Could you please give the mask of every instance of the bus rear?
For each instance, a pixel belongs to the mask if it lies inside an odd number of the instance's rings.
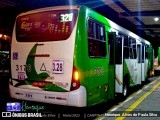
[[[86,106],[86,93],[84,87],[80,86],[79,79],[79,74],[77,69],[73,64],[75,41],[79,7],[57,7],[35,10],[21,14],[17,17],[13,32],[12,40],[11,53],[11,73],[12,77],[10,80],[10,85],[9,85],[11,97],[18,99],[34,101],[65,105],[74,106]]]

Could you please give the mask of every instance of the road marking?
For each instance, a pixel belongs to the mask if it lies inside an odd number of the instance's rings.
[[[152,82],[149,84],[154,84],[159,77]]]
[[[148,85],[144,87],[145,89],[149,87]]]
[[[120,107],[115,107],[117,108],[113,108],[112,110],[109,111],[113,111],[112,112],[118,109]]]
[[[141,102],[155,90],[160,84],[160,82],[159,82],[155,85],[154,85],[150,91],[146,92],[146,94],[145,94],[140,98],[133,104],[127,109],[121,114],[125,113],[128,114],[129,113],[138,106]],[[125,116],[123,117],[118,117],[114,120],[122,120],[126,117]]]
[[[129,97],[128,99],[123,102],[125,103],[132,99],[134,97]]]
[[[136,93],[137,94],[138,94],[143,91],[141,90]]]

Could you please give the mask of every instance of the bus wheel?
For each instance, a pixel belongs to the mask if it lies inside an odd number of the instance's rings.
[[[126,99],[129,93],[129,81],[127,80],[129,80],[128,76],[125,76],[124,79],[123,86],[123,90],[122,95],[124,99]]]
[[[128,94],[128,88],[125,82],[123,88],[123,93],[122,93],[124,98],[126,98]]]
[[[124,81],[123,85],[123,89],[122,93],[118,94],[121,95],[119,97],[121,101],[123,101],[127,98],[128,94],[128,87],[126,83]]]

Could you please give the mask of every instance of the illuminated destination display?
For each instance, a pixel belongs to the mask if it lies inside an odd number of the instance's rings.
[[[16,23],[16,35],[17,41],[22,42],[31,42],[50,41],[57,40],[64,40],[68,39],[71,34],[76,22],[78,14],[78,11],[76,10],[54,10],[56,11],[39,12],[18,17]]]
[[[60,14],[60,22],[68,22],[73,20],[73,13],[68,13],[70,14]]]

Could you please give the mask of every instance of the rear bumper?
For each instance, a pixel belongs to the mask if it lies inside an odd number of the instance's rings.
[[[10,95],[12,98],[24,100],[33,101],[41,102],[46,103],[62,105],[72,106],[79,107],[85,107],[86,105],[86,90],[84,86],[80,86],[80,88],[76,90],[68,92],[55,92],[39,90],[34,90],[24,89],[16,87],[13,87],[10,83],[9,86]]]

